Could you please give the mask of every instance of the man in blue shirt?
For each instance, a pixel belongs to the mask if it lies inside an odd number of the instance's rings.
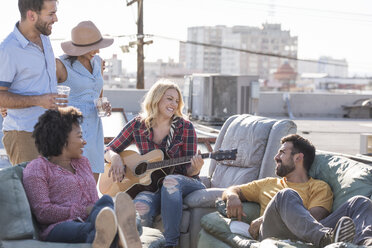
[[[48,36],[51,34],[54,22],[58,21],[56,14],[57,8],[57,0],[19,0],[18,5],[21,16],[21,20],[15,25],[14,29],[0,45],[0,107],[7,108],[7,115],[4,119],[3,124],[3,133],[4,131],[3,143],[11,163],[16,164],[37,158],[38,154],[32,135],[33,128],[37,121],[39,116],[44,113],[46,109],[52,109],[57,108],[57,104],[66,102],[66,100],[57,99],[56,88],[57,83],[56,78],[55,59],[51,44]]]

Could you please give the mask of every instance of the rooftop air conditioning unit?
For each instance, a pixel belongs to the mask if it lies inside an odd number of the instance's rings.
[[[195,74],[185,77],[184,96],[186,109],[193,119],[196,119],[209,122],[222,122],[232,115],[237,114],[242,114],[246,113],[251,114],[255,114],[258,109],[259,89],[258,76],[237,76],[210,74]]]

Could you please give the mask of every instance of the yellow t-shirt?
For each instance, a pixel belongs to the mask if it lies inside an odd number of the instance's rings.
[[[275,196],[277,192],[285,188],[290,188],[294,190],[299,194],[302,199],[305,208],[310,209],[319,206],[324,208],[330,212],[332,207],[333,201],[333,194],[329,185],[323,181],[311,178],[305,183],[296,183],[288,182],[285,177],[283,178],[278,178],[271,177],[263,179],[250,182],[250,183],[238,186],[241,189],[242,193],[247,200],[250,201],[259,203],[261,208],[260,213],[262,215],[267,206],[271,199]]]

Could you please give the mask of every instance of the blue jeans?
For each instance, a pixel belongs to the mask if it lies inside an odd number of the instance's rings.
[[[182,217],[183,202],[183,198],[195,190],[204,189],[206,188],[199,180],[181,175],[169,175],[164,179],[162,188],[155,193],[146,191],[139,193],[134,200],[137,212],[140,214],[143,226],[153,227],[154,218],[160,213],[161,213],[164,229],[164,235],[166,242],[166,246],[173,246],[177,245],[180,234],[180,225]]]
[[[284,239],[290,239],[299,240],[312,243],[319,246],[321,240],[325,234],[334,228],[338,220],[343,216],[347,216],[353,219],[356,228],[353,243],[358,244],[368,237],[372,238],[372,201],[363,196],[354,196],[325,218],[320,221],[315,220],[304,206],[301,198],[297,192],[288,188],[278,192],[272,199],[265,210],[263,217],[263,222],[260,229],[259,241],[261,241],[266,238],[273,237]]]
[[[114,209],[114,204],[112,199],[109,195],[104,195],[96,202],[91,212],[85,222],[69,221],[63,222],[55,226],[47,236],[46,241],[54,242],[73,243],[92,243],[94,239],[95,235],[95,221],[97,216],[101,209],[105,207],[109,207]]]
[[[113,201],[111,197],[107,195],[103,195],[95,204],[91,212],[85,222],[73,221],[69,221],[63,222],[55,226],[47,236],[46,241],[56,242],[71,243],[92,243],[94,239],[95,235],[95,224],[96,218],[101,209],[105,207],[109,207],[114,210],[114,205]],[[137,225],[137,229],[140,235],[142,234],[142,228],[140,218],[137,212],[137,220],[136,218]]]

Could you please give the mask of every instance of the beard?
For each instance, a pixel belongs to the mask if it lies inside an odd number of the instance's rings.
[[[47,27],[50,25],[46,22],[43,22],[40,17],[39,17],[36,23],[35,24],[35,28],[42,34],[48,36],[51,34],[51,30]]]
[[[287,164],[282,164],[284,163],[280,160],[276,162],[278,163],[278,162],[282,163],[276,167],[276,175],[278,175],[280,177],[284,177],[290,173],[295,170],[295,166],[292,160],[291,163]]]

